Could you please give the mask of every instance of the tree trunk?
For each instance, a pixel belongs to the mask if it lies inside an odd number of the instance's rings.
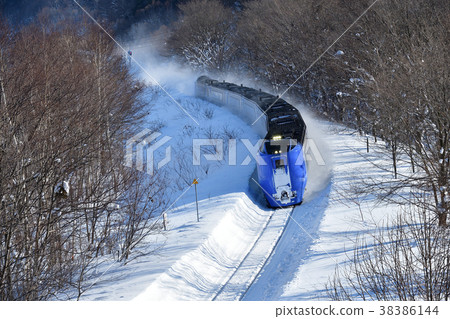
[[[397,143],[398,142],[394,141],[392,143],[392,156],[393,164],[394,174],[394,178],[397,179],[397,157],[396,159],[397,151]]]
[[[438,222],[439,226],[443,227],[447,227],[447,213],[439,213],[438,216]]]

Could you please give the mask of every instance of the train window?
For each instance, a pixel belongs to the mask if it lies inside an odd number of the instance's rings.
[[[267,140],[262,144],[261,148],[261,152],[263,152],[267,154],[278,154],[285,153],[292,150],[297,144],[297,141],[294,139],[275,139],[273,140]]]
[[[281,153],[281,149],[280,145],[274,144],[270,142],[272,141],[266,140],[266,142],[264,144],[265,152],[268,154],[277,154]]]
[[[275,163],[276,169],[283,168],[285,167],[285,163],[283,158],[282,158],[275,160]]]

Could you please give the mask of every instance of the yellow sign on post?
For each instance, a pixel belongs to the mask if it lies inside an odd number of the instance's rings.
[[[199,180],[195,179],[194,178],[193,185],[195,185],[195,194],[196,202],[197,218],[197,222],[199,222],[200,217],[199,219],[198,204],[197,188],[198,181]]]

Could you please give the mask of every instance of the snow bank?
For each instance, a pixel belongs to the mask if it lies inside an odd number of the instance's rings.
[[[245,193],[238,193],[223,196],[227,199],[224,204],[214,207],[215,210],[224,210],[226,213],[219,223],[212,231],[207,240],[196,249],[184,255],[167,271],[160,276],[141,294],[134,300],[206,300],[211,299],[234,272],[257,239],[267,223],[274,210],[261,210]]]

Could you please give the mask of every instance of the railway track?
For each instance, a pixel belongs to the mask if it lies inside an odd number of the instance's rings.
[[[227,279],[211,300],[241,300],[258,276],[273,253],[273,252],[284,232],[292,214],[294,207],[274,210],[273,211],[260,234],[240,263],[233,272]]]

